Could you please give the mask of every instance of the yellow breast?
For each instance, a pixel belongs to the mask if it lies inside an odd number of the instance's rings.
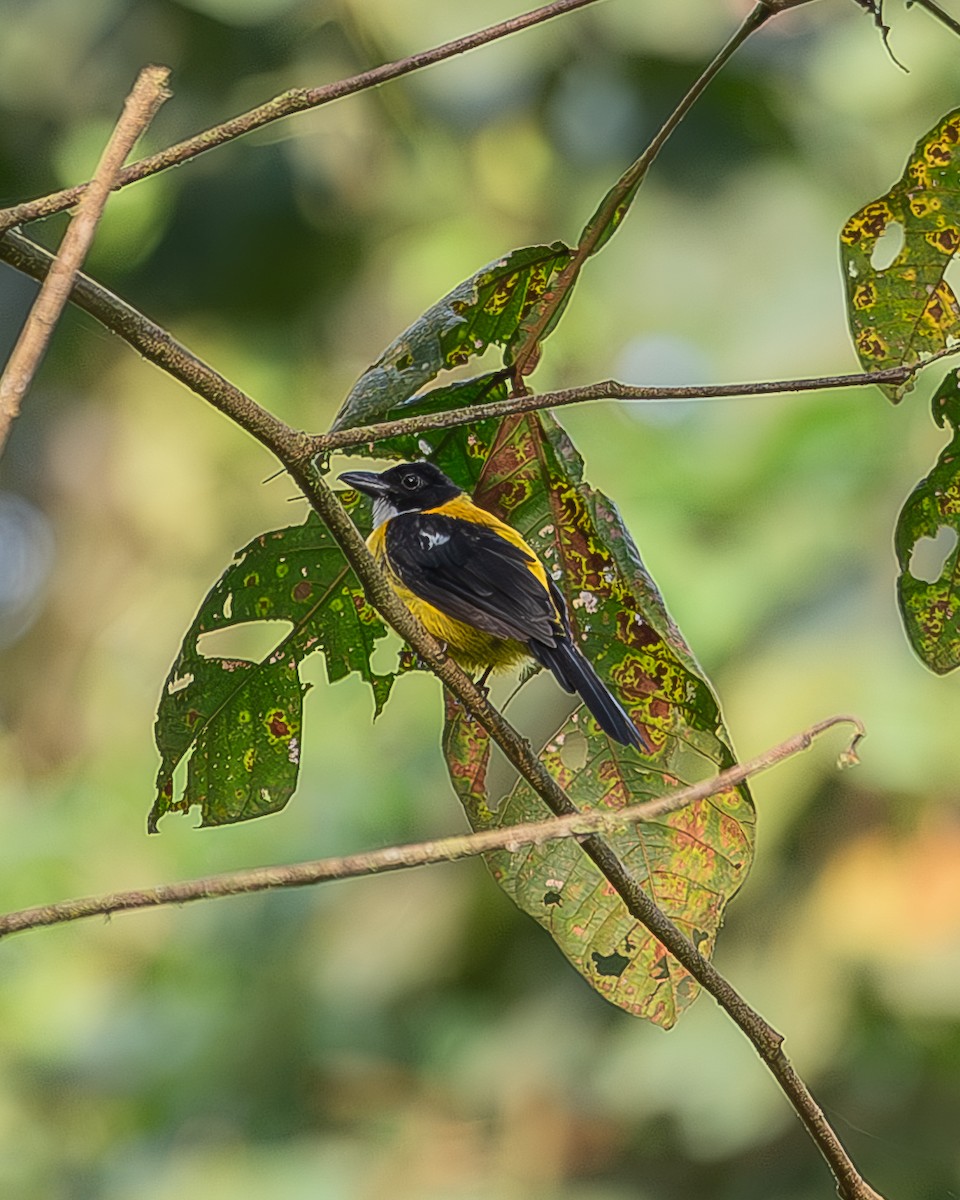
[[[410,590],[396,575],[391,568],[386,549],[386,521],[373,530],[367,540],[367,545],[398,595],[431,634],[445,644],[450,655],[467,670],[483,670],[492,666],[494,671],[506,670],[529,656],[525,645],[513,639],[502,639],[448,616]],[[463,519],[492,528],[512,544],[522,550],[533,560],[530,570],[548,591],[545,569],[521,535],[493,515],[478,508],[464,494],[436,509],[426,511]]]

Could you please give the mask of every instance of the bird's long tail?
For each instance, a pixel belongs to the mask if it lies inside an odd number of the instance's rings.
[[[652,753],[653,748],[636,727],[622,706],[599,677],[594,668],[567,637],[562,637],[553,646],[543,643],[529,642],[528,647],[532,655],[552,672],[562,687],[570,693],[578,693],[601,729],[617,742],[626,745],[632,745],[647,753]]]

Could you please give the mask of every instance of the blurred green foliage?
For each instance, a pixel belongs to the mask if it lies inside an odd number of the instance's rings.
[[[604,1005],[474,863],[267,897],[251,897],[25,934],[0,945],[0,1194],[20,1200],[406,1198],[812,1200],[833,1192],[821,1162],[744,1040],[706,999],[668,1036]],[[592,405],[563,413],[594,484],[616,498],[677,621],[718,689],[739,754],[746,757],[829,712],[855,710],[870,727],[860,769],[839,776],[825,746],[757,781],[759,858],[719,940],[717,963],[774,1024],[873,1184],[888,1196],[943,1197],[960,1190],[960,844],[956,681],[928,675],[910,654],[897,619],[892,531],[902,500],[935,459],[945,436],[929,422],[927,383],[894,411],[876,391],[683,405]],[[433,679],[407,674],[374,728],[368,689],[352,678],[329,688],[318,664],[305,708],[303,784],[283,815],[203,834],[169,818],[159,839],[142,829],[155,768],[150,724],[160,686],[199,600],[236,547],[303,512],[260,448],[82,316],[67,314],[0,465],[4,534],[0,584],[33,572],[33,589],[0,587],[0,903],[3,909],[254,864],[325,855],[462,828],[439,753],[440,695]],[[88,268],[291,423],[325,429],[353,380],[410,321],[458,281],[511,247],[571,238],[744,7],[733,0],[613,0],[411,78],[274,126],[113,199]],[[804,5],[756,36],[680,130],[613,243],[590,265],[534,379],[540,388],[615,376],[640,383],[769,378],[853,369],[835,247],[845,216],[889,187],[918,137],[959,101],[955,41],[918,9],[889,12],[900,73],[855,5]],[[0,204],[84,178],[139,66],[169,63],[175,92],[146,139],[155,149],[298,84],[318,84],[440,41],[516,11],[503,0],[471,8],[431,0],[0,0]],[[33,287],[5,268],[0,275],[0,350],[11,342]],[[64,226],[58,217],[30,230],[51,245]]]

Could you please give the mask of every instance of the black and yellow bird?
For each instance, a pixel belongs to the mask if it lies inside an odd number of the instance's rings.
[[[381,473],[354,470],[339,476],[345,483],[373,498],[373,531],[366,543],[399,595],[430,633],[446,644],[449,653],[467,670],[503,670],[530,656],[549,669],[566,692],[578,693],[602,730],[616,741],[648,752],[652,749],[573,641],[563,596],[530,546],[517,531],[477,505],[440,470],[428,462],[400,464]]]

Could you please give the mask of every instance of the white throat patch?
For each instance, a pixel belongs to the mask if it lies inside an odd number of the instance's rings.
[[[373,529],[376,529],[386,521],[398,515],[398,509],[385,497],[378,497],[374,500],[373,509]]]

